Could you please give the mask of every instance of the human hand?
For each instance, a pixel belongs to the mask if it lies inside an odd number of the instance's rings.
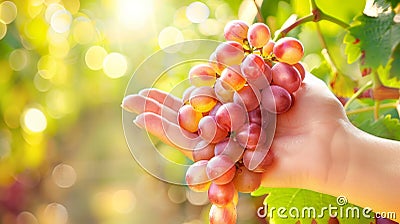
[[[305,187],[309,188],[317,186],[326,180],[334,165],[332,158],[331,144],[335,131],[343,122],[348,121],[340,103],[323,82],[308,73],[301,87],[295,94],[296,101],[292,108],[286,113],[277,116],[277,126],[270,153],[273,157],[273,162],[268,170],[264,173],[262,183],[266,186],[293,187]],[[189,149],[196,145],[199,139],[197,135],[183,130],[177,123],[177,112],[182,105],[182,101],[178,98],[156,89],[145,89],[136,94],[125,97],[122,105],[126,110],[138,114],[134,122],[140,127],[144,128],[164,142],[177,148],[187,156],[192,159],[192,153]]]

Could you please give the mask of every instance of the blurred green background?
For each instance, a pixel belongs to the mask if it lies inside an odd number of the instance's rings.
[[[187,188],[164,183],[149,175],[135,162],[126,144],[122,127],[120,104],[131,76],[142,61],[155,52],[171,44],[201,38],[223,41],[223,27],[230,20],[240,18],[252,24],[257,11],[252,0],[208,0],[199,2],[184,0],[23,0],[0,1],[0,223],[58,224],[75,223],[206,223],[209,207],[206,194],[191,193]],[[310,12],[307,0],[278,1],[270,0],[263,8],[267,23],[274,33],[294,13],[302,17]],[[310,70],[322,62],[321,46],[315,31],[315,24],[310,23],[294,30],[289,35],[298,37],[304,43],[306,50],[304,61]],[[316,1],[323,10],[347,22],[362,11],[365,1],[359,1]],[[263,198],[254,198],[241,194],[238,209],[240,223],[266,223],[256,217],[257,208],[262,205]],[[343,55],[340,39],[345,34],[341,28],[333,24],[322,22],[321,27],[334,55]],[[358,69],[346,64],[344,57],[334,58],[355,77],[359,77]],[[186,75],[184,71],[170,79],[183,79]],[[158,85],[168,87],[168,78]],[[133,82],[137,89],[148,87]],[[260,6],[263,1],[256,1]]]

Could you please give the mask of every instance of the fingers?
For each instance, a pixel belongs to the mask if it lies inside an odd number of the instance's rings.
[[[160,103],[152,98],[149,98],[141,95],[135,94],[131,95],[129,95],[125,97],[122,103],[122,107],[126,110],[133,113],[140,114],[146,112],[151,112],[160,115],[169,121],[175,123],[177,122],[177,112],[169,107]]]
[[[148,98],[151,98],[155,100],[161,104],[166,106],[172,109],[173,110],[178,111],[180,107],[181,107],[183,103],[182,103],[181,99],[178,98],[169,93],[153,88],[147,88],[149,89],[144,89],[139,92],[139,95],[144,96]]]
[[[134,121],[137,126],[144,128],[150,133],[158,138],[167,144],[177,148],[188,157],[192,160],[192,151],[199,142],[202,139],[196,134],[188,132],[182,129],[175,123],[169,121],[163,117],[157,114],[150,112],[145,112],[138,115]]]

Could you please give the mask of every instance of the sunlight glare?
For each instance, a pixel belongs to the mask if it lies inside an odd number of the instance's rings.
[[[118,13],[120,22],[125,26],[130,29],[138,29],[148,25],[150,19],[154,11],[153,1],[151,0],[144,1],[140,0],[120,0],[118,6]]]

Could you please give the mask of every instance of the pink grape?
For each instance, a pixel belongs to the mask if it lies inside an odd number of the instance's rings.
[[[250,84],[259,89],[263,89],[270,85],[270,84],[272,80],[272,74],[271,69],[269,65],[265,63],[263,75],[259,76],[258,78],[254,80],[250,79],[247,80],[249,84]]]
[[[251,111],[258,107],[260,103],[261,97],[260,91],[256,88],[251,86],[252,85],[246,85],[240,90],[234,93],[233,102],[240,105],[244,105],[247,111]]]
[[[265,109],[272,113],[281,114],[287,112],[290,108],[292,104],[292,99],[290,93],[285,89],[281,87],[276,85],[272,85],[271,87],[270,85],[270,91],[267,90],[269,89],[264,89],[261,93],[261,106]]]
[[[293,93],[294,92],[300,87],[301,83],[301,78],[299,73],[296,68],[288,64],[280,62],[277,62],[272,68],[272,73],[273,83],[286,89],[289,93]]]
[[[235,41],[241,43],[247,38],[247,34],[249,27],[244,21],[238,20],[232,20],[225,25],[224,30],[224,36],[226,40],[231,41]]]
[[[266,57],[266,56],[270,55],[273,51],[273,46],[274,48],[275,42],[273,40],[269,40],[269,41],[262,49],[262,55]]]
[[[239,65],[234,65],[236,66],[231,66],[224,69],[221,74],[220,79],[222,82],[221,84],[226,88],[232,88],[237,91],[244,87],[245,83],[246,85],[246,80],[242,74],[241,75],[241,70]]]
[[[210,116],[206,116],[202,118],[201,119],[198,124],[198,132],[201,138],[210,143],[215,143],[219,142],[227,137],[228,133],[228,131],[224,129],[217,125],[217,122],[216,122],[214,117]]]
[[[202,160],[209,160],[213,157],[214,157],[215,144],[213,144],[203,140],[204,141],[201,141],[196,145],[194,150],[192,152],[193,160],[196,162]]]
[[[185,105],[181,107],[178,112],[178,124],[184,129],[190,132],[197,132],[199,123],[201,118],[203,117],[202,113],[195,111],[191,105]]]
[[[209,178],[208,177],[206,170],[208,164],[208,160],[201,160],[192,164],[188,169],[186,173],[186,177],[185,178],[189,188],[194,191],[199,192],[203,192],[207,191],[211,183]]]
[[[216,78],[216,73],[214,69],[209,65],[207,64],[201,64],[194,66],[190,69],[189,73],[189,77],[190,83],[194,86],[198,87],[203,86],[213,86],[215,82]]]
[[[217,48],[216,51],[216,61],[226,66],[239,65],[242,61],[244,57],[244,51],[242,45],[237,42],[233,41],[222,42]]]
[[[218,100],[223,103],[233,102],[233,97],[235,90],[228,84],[223,85],[223,81],[221,79],[217,79],[214,87],[215,93],[216,95]]]
[[[246,56],[246,57],[240,65],[241,71],[244,77],[248,79],[254,80],[263,75],[265,68],[265,64],[264,60],[261,56],[254,54],[250,54]]]
[[[217,102],[217,103],[209,113],[209,116],[211,116],[215,117],[216,115],[216,113],[219,108],[222,104],[221,102]],[[218,99],[218,96],[217,97]]]
[[[227,139],[216,144],[214,148],[214,155],[226,155],[232,159],[232,161],[237,162],[242,158],[243,154],[245,149],[239,143],[235,141],[231,138],[227,138]]]
[[[228,183],[223,185],[218,185],[212,182],[208,190],[208,195],[209,201],[213,204],[221,207],[233,202],[234,197],[235,193],[235,185],[231,182]]]
[[[297,63],[300,61],[304,54],[304,48],[301,42],[298,40],[294,38],[290,37],[283,37],[276,42],[274,48],[273,47],[273,52],[275,56],[280,62],[284,62],[292,65]]]
[[[261,110],[259,106],[257,108],[249,112],[248,113],[249,122],[251,123],[255,123],[261,126],[262,122],[262,119]]]
[[[295,68],[296,68],[300,75],[302,81],[303,79],[304,81],[306,71],[305,70],[304,65],[300,62],[297,63],[293,65]]]
[[[220,207],[216,205],[212,205],[210,210],[209,215],[210,224],[236,224],[237,218],[237,214],[236,207],[233,202],[228,204],[228,205],[221,207]]]
[[[234,177],[236,171],[235,162],[229,157],[225,155],[218,155],[209,160],[206,168],[206,172],[208,177],[213,183],[221,185],[231,182]]]
[[[191,92],[189,100],[190,105],[197,111],[200,112],[204,113],[209,111],[216,105],[217,101],[214,89],[208,86],[201,86],[203,87],[198,87]]]
[[[261,145],[260,146],[256,148],[257,149],[253,151],[251,150],[246,150],[243,155],[243,163],[245,167],[251,171],[256,172],[265,172],[273,162],[273,158],[272,153],[270,153],[268,148],[265,147],[267,146]]]
[[[216,114],[216,120],[218,125],[222,128],[228,131],[234,131],[240,129],[247,120],[247,114],[244,108],[239,105],[235,103],[228,103],[223,105],[218,109],[218,110]]]
[[[236,139],[239,144],[243,147],[248,149],[253,150],[259,145],[265,143],[266,139],[265,133],[262,130],[261,126],[255,123],[248,123],[250,124],[246,124],[236,132]]]
[[[216,52],[214,52],[210,55],[209,60],[209,64],[214,70],[217,74],[221,74],[222,70],[227,66],[223,64],[222,64],[217,61]]]
[[[270,39],[271,35],[269,27],[266,24],[262,23],[254,23],[249,27],[248,34],[248,40],[251,46],[255,47],[256,48],[261,48],[265,45],[267,44]]]
[[[182,101],[184,104],[188,102],[190,97],[191,92],[195,89],[197,88],[195,86],[191,86],[185,90],[182,96]]]
[[[259,188],[259,187],[261,183],[262,174],[260,173],[253,172],[247,169],[245,166],[242,165],[237,168],[236,174],[232,182],[234,183],[235,189],[239,192],[246,193],[250,193]],[[213,184],[211,184],[210,189],[212,185]]]

